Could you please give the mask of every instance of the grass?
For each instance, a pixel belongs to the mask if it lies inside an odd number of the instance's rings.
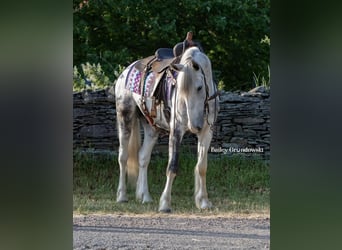
[[[269,164],[259,159],[239,157],[228,157],[224,155],[217,157],[210,157],[208,162],[207,181],[207,186],[209,197],[214,207],[207,211],[200,211],[195,207],[193,195],[194,191],[194,176],[193,172],[196,161],[196,155],[189,150],[185,150],[180,156],[180,169],[173,186],[172,193],[172,203],[173,213],[180,214],[198,214],[207,215],[230,214],[269,214],[270,185]],[[167,159],[166,155],[152,156],[149,168],[149,187],[153,202],[149,204],[143,204],[135,200],[135,192],[132,186],[128,188],[129,203],[116,203],[116,190],[118,182],[119,168],[116,156],[102,155],[74,154],[73,188],[73,199],[74,213],[125,213],[144,214],[157,212],[160,195],[164,187]]]
[[[259,75],[256,75],[253,71],[253,79],[256,87],[262,86],[268,89],[270,88],[270,68],[268,65],[268,73],[267,77],[263,76],[260,77],[260,73]]]

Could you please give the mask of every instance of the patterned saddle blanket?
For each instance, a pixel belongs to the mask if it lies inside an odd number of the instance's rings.
[[[136,62],[130,69],[127,75],[126,82],[126,89],[130,90],[133,94],[133,96],[139,108],[142,112],[147,120],[151,125],[156,126],[164,130],[169,130],[170,111],[171,95],[172,89],[175,84],[177,73],[176,71],[171,70],[170,65],[176,58],[172,58],[160,59],[156,56],[151,56]]]

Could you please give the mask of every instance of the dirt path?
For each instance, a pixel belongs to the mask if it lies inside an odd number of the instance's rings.
[[[217,216],[213,217],[185,216],[165,215],[156,214],[152,215],[131,216],[129,215],[75,215],[73,219],[73,241],[74,249],[94,249],[98,250],[121,249],[269,249],[270,229],[270,222],[268,218],[261,218],[223,217]]]

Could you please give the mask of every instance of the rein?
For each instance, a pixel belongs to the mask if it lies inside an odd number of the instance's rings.
[[[215,100],[215,108],[214,112],[215,116],[214,122],[215,121],[217,117],[216,116],[216,111],[217,103],[216,97],[220,95],[220,93],[221,92],[217,91],[215,84],[213,84],[215,91],[210,97],[209,94],[209,89],[208,84],[206,80],[206,76],[201,66],[200,68],[202,73],[204,77],[205,86],[206,90],[206,99],[204,103],[205,108],[207,111],[208,114],[210,112],[208,102],[214,100]],[[210,126],[213,124],[209,124],[208,118],[207,120],[207,121]]]
[[[205,104],[207,105],[208,102],[214,99],[216,99],[217,96],[220,96],[220,92],[218,91],[215,92],[215,93],[206,99]]]

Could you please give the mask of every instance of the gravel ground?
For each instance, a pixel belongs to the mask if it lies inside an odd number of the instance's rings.
[[[268,217],[251,217],[247,218],[241,217],[213,216],[211,217],[167,215],[155,214],[153,215],[74,215],[73,220],[73,248],[78,250],[85,249],[107,250],[112,249],[269,249],[270,231],[270,222]]]

